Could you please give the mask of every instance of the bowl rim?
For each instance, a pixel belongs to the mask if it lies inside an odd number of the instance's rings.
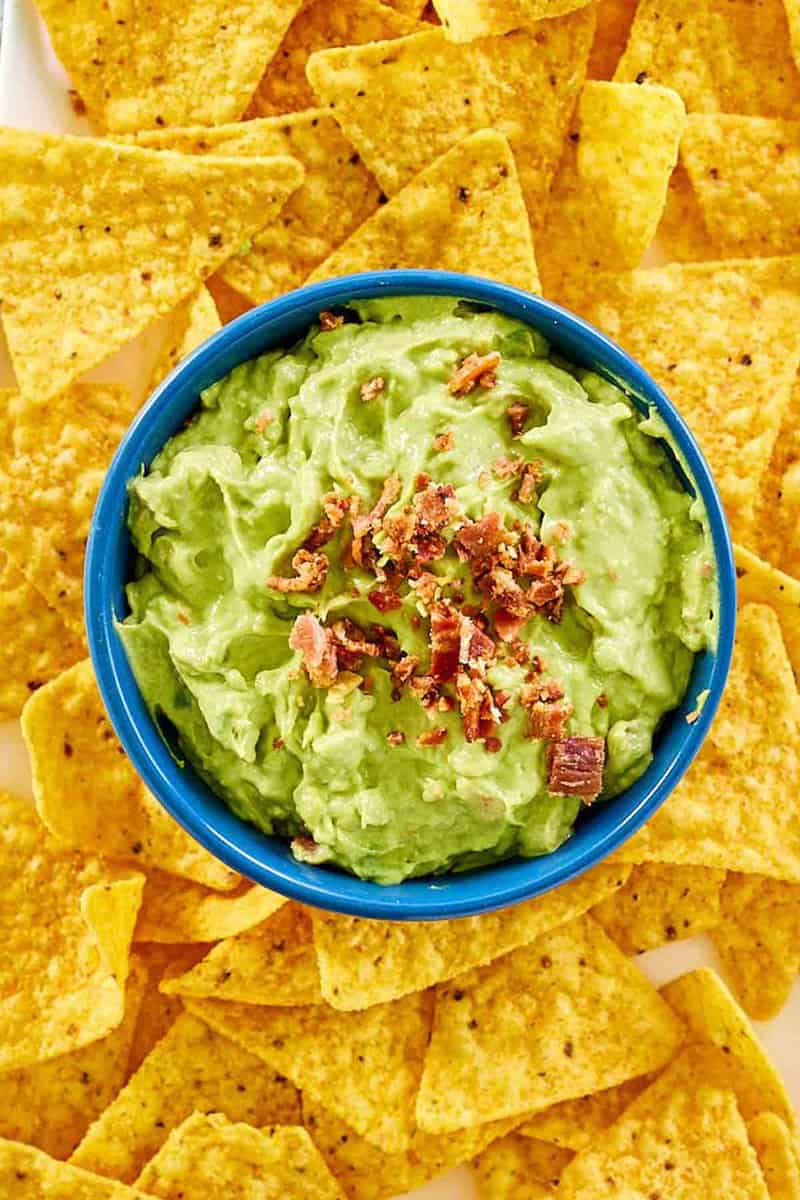
[[[200,845],[245,877],[297,901],[343,914],[392,920],[421,921],[463,917],[506,907],[544,893],[584,873],[622,845],[656,811],[681,779],[701,746],[719,704],[731,663],[736,617],[736,579],[731,540],[716,484],[699,446],[674,405],[644,369],[620,347],[580,317],[543,298],[494,281],[458,273],[427,270],[396,270],[360,273],[305,286],[245,312],[195,349],[161,382],[137,414],[114,455],[98,496],[88,539],[84,574],[85,616],[90,653],[101,697],[114,729],[139,776],[162,806]],[[717,571],[718,593],[718,638],[716,650],[696,655],[693,678],[702,662],[709,694],[695,722],[686,724],[686,715],[699,689],[690,684],[681,705],[666,716],[662,727],[676,744],[663,764],[658,747],[650,766],[633,785],[594,811],[609,814],[625,800],[627,810],[616,819],[593,816],[596,836],[573,835],[553,852],[536,858],[515,858],[460,873],[410,879],[394,885],[376,884],[335,869],[310,866],[293,860],[285,840],[269,836],[234,815],[188,766],[180,766],[173,758],[144,705],[115,626],[115,603],[129,576],[115,567],[114,547],[129,547],[126,522],[128,483],[152,457],[141,448],[173,405],[181,411],[172,423],[172,434],[197,403],[200,388],[271,346],[290,345],[297,334],[278,330],[304,313],[304,328],[312,322],[305,310],[320,311],[360,299],[403,295],[452,295],[512,314],[536,329],[559,348],[569,339],[603,376],[623,386],[631,399],[659,412],[681,454],[708,514]],[[258,339],[263,334],[264,345],[237,358],[238,348]],[[231,365],[213,369],[225,353]]]

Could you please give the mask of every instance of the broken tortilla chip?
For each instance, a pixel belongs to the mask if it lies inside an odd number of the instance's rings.
[[[768,466],[762,481],[756,514],[752,545],[762,558],[774,564],[789,575],[800,578],[800,376],[794,383]]]
[[[63,848],[43,829],[31,804],[0,793],[0,825],[4,848],[0,858],[0,918],[3,952],[10,965],[0,986],[0,1071],[21,1067],[76,1050],[106,1035],[123,1021],[129,948],[144,881],[141,873],[114,871],[97,859]]]
[[[266,226],[243,244],[220,269],[221,278],[242,295],[259,304],[301,285],[312,270],[379,207],[380,192],[376,183],[331,115],[318,108],[305,112],[207,129],[201,128],[154,131],[137,136],[137,144],[156,149],[177,151],[183,154],[249,157],[291,155],[305,168],[305,182]]]
[[[220,320],[223,326],[253,307],[252,303],[224,282],[218,273],[206,280],[206,285],[214,301]]]
[[[590,1146],[599,1134],[612,1125],[633,1100],[652,1082],[654,1074],[647,1074],[627,1081],[619,1085],[572,1100],[565,1101],[544,1109],[518,1128],[517,1132],[523,1136],[542,1140],[577,1152]]]
[[[673,941],[694,936],[717,925],[721,921],[720,892],[727,872],[703,867],[684,867],[647,863],[634,868],[624,888],[592,909],[592,914],[603,926],[607,933],[627,955],[635,955]]]
[[[118,742],[102,705],[90,661],[85,659],[34,693],[22,713],[22,731],[29,751],[37,809],[47,828],[65,844],[149,867],[158,867],[216,889],[233,889],[241,878],[200,846],[170,816],[144,786]],[[98,796],[104,797],[104,805],[98,805]],[[114,819],[108,818],[110,804]]]
[[[800,104],[800,75],[792,57],[786,11],[783,0],[761,0],[757,6],[749,0],[640,0],[626,47],[615,74],[616,80],[643,83],[658,83],[673,87],[682,95],[688,111],[719,112],[781,117],[796,113]]]
[[[231,1123],[223,1114],[195,1112],[171,1132],[164,1144],[143,1169],[134,1186],[150,1195],[169,1200],[204,1200],[217,1189],[224,1195],[240,1194],[246,1179],[257,1183],[257,1200],[343,1200],[342,1193],[307,1131],[299,1126],[274,1126],[259,1130],[241,1122]]]
[[[583,6],[589,0],[433,0],[433,6],[439,17],[446,36],[454,42],[468,42],[477,38],[504,34],[517,29],[529,27],[541,19],[561,16]]]
[[[75,378],[107,357],[185,299],[248,238],[272,220],[303,178],[302,167],[293,159],[182,156],[85,137],[60,136],[0,128],[0,295],[3,325],[19,387],[25,395],[41,403],[65,389]]]
[[[437,29],[366,46],[319,51],[309,58],[307,73],[312,86],[342,126],[388,196],[397,193],[418,172],[458,142],[479,129],[493,127],[506,136],[511,144],[534,231],[538,225],[576,96],[579,92],[594,30],[594,7],[588,6],[562,17],[541,22],[530,30],[455,46]],[[531,126],[530,111],[536,111],[536,125]]]
[[[120,1086],[132,1076],[156,1044],[166,1033],[183,1010],[183,1005],[179,998],[163,995],[158,988],[163,978],[188,971],[209,949],[208,944],[196,943],[184,945],[169,945],[141,943],[135,946],[135,961],[143,965],[147,977],[138,1011],[127,1061],[127,1069]]]
[[[126,3],[123,20],[112,4],[98,5],[91,0],[39,0],[38,8],[47,25],[52,44],[97,129],[120,132],[158,126],[194,123],[212,125],[240,118],[267,63],[277,51],[284,34],[301,5],[301,0],[239,0],[234,14],[226,0],[157,0],[145,9]]]
[[[800,580],[785,573],[740,545],[734,545],[734,552],[737,580],[737,599],[740,607],[749,603],[761,603],[769,605],[777,615],[786,652],[797,680],[800,676]]]
[[[796,1148],[789,1127],[773,1113],[769,1112],[759,1115],[748,1123],[747,1129],[750,1142],[756,1152],[769,1194],[770,1200],[800,1200],[800,1165]]]
[[[165,872],[155,870],[148,872],[134,938],[138,942],[168,943],[211,942],[235,936],[267,919],[285,903],[285,898],[260,886],[244,880],[234,890],[223,893]]]
[[[220,329],[221,323],[214,300],[205,286],[201,286],[196,293],[176,309],[172,315],[170,329],[150,377],[147,390],[150,394],[189,353]]]
[[[567,289],[566,303],[622,345],[659,382],[694,432],[715,474],[735,538],[746,541],[755,519],[756,501],[788,402],[800,359],[800,256],[684,264],[621,273],[597,272],[586,274]]]
[[[416,19],[424,5],[417,0],[407,0],[404,6],[397,4],[390,8],[379,0],[349,0],[346,5],[331,4],[329,0],[306,0],[287,32],[277,52],[270,61],[247,109],[246,118],[268,117],[312,108],[316,103],[313,91],[306,77],[306,65],[310,54],[318,50],[340,46],[352,46],[404,36],[420,28]]]
[[[41,686],[85,656],[87,651],[83,636],[68,631],[62,618],[47,602],[42,594],[34,588],[12,560],[0,549],[0,721],[17,717],[29,696]]]
[[[530,945],[514,951],[489,966],[473,970],[437,987],[433,1029],[417,1101],[417,1120],[421,1128],[435,1134],[533,1110],[611,1086],[660,1067],[670,1059],[681,1040],[682,1027],[652,986],[591,918],[583,917],[548,933]]]
[[[480,1200],[507,1200],[512,1197],[516,1200],[547,1200],[557,1194],[552,1190],[557,1186],[562,1172],[572,1157],[570,1152],[537,1140],[513,1134],[494,1142],[470,1164],[476,1180]]]
[[[491,129],[473,134],[427,167],[363,224],[308,277],[308,283],[360,271],[402,268],[452,270],[468,269],[470,274],[496,279],[528,291],[540,291],[528,216],[508,139]]]
[[[579,916],[601,900],[622,888],[630,872],[618,866],[601,865],[559,888],[517,906],[476,917],[423,923],[376,921],[310,909],[323,996],[333,1007],[345,1010],[362,1009],[422,989],[489,962],[539,937],[544,933]]]
[[[265,1068],[263,1062],[209,1028],[205,1023],[184,1012],[146,1058],[127,1084],[91,1127],[69,1161],[80,1167],[125,1182],[132,1182],[165,1141],[171,1131],[196,1110],[221,1112],[231,1120],[255,1126],[283,1123],[293,1124],[299,1122],[299,1101],[295,1089],[281,1076]]]
[[[639,0],[599,0],[597,7],[597,26],[587,69],[587,79],[611,80],[625,48],[637,5]]]
[[[104,1037],[70,1053],[14,1070],[0,1072],[0,1136],[33,1145],[55,1158],[67,1158],[93,1121],[113,1099],[123,1084],[146,981],[146,971],[136,956],[132,956],[125,990],[124,1015],[120,1024]]]
[[[712,260],[716,257],[695,192],[684,166],[679,161],[672,173],[667,192],[666,202],[653,247],[655,260],[646,265],[655,266],[671,262],[699,262]]]
[[[260,1005],[297,1006],[321,1003],[319,972],[313,943],[311,922],[306,912],[298,905],[291,903],[285,905],[267,920],[243,933],[229,937],[211,950],[207,956],[182,975],[172,977],[162,983],[162,991],[168,995],[208,997]]]
[[[18,1200],[147,1200],[142,1193],[50,1157],[40,1150],[19,1142],[0,1139],[0,1193]]]
[[[800,886],[780,881],[730,872],[721,893],[723,922],[713,931],[712,938],[733,991],[749,1016],[757,1020],[769,1020],[781,1010],[800,971]]]
[[[408,1149],[415,1125],[414,1104],[430,1029],[432,994],[423,992],[358,1013],[339,1013],[325,1006],[282,1008],[229,1003],[215,1000],[186,999],[187,1009],[292,1080],[302,1092],[351,1125],[363,1137],[389,1154]]]

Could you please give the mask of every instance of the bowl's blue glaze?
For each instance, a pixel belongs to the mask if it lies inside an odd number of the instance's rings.
[[[145,783],[173,817],[208,850],[248,878],[302,902],[364,917],[411,920],[450,918],[488,911],[540,894],[586,871],[627,840],[663,803],[695,757],[717,708],[730,665],[736,615],[735,576],[730,539],[717,490],[697,444],[673,405],[639,365],[595,329],[552,303],[510,287],[465,275],[426,271],[397,271],[356,275],[304,288],[244,314],[197,349],[161,384],[131,426],[110,467],[96,507],[87,550],[85,577],[86,617],[90,649],[102,697],[119,738]],[[492,306],[535,327],[567,359],[624,386],[637,404],[659,410],[707,507],[714,544],[720,591],[718,647],[697,657],[684,704],[666,719],[657,736],[653,762],[641,778],[623,794],[582,814],[572,837],[556,851],[542,858],[518,859],[460,874],[414,880],[388,887],[360,880],[337,870],[296,863],[284,841],[266,836],[234,815],[189,768],[177,766],[148,714],[113,623],[126,614],[125,585],[129,575],[131,549],[126,525],[127,483],[151,460],[197,406],[199,393],[243,361],[301,337],[320,311],[360,297],[427,294],[458,296]],[[690,725],[685,718],[701,689],[710,692],[699,719]],[[106,819],[115,820],[112,805]]]

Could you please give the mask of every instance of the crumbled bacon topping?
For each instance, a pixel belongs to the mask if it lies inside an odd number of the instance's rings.
[[[456,689],[465,737],[468,742],[474,742],[491,736],[502,715],[495,702],[491,687],[480,671],[460,669],[456,679]]]
[[[564,699],[564,691],[560,684],[553,680],[536,680],[526,682],[520,690],[519,701],[528,714],[527,736],[534,739],[544,739],[551,740],[566,737],[567,723],[574,710],[572,705]]]
[[[383,613],[395,610],[402,606],[402,600],[395,587],[388,585],[383,585],[373,588],[368,594],[368,600],[379,612]]]
[[[433,440],[433,448],[435,452],[447,452],[452,450],[455,445],[455,434],[451,431],[447,431],[436,435]]]
[[[501,356],[496,350],[484,355],[471,354],[465,357],[456,370],[448,383],[448,391],[454,396],[462,396],[472,391],[476,385],[486,388],[493,388],[497,382],[495,373],[501,362]]]
[[[391,746],[397,746],[402,745],[405,741],[405,733],[400,730],[393,730],[388,733],[386,739]]]
[[[337,653],[332,630],[324,627],[315,615],[305,612],[296,618],[289,640],[290,647],[301,652],[305,669],[313,685],[317,687],[330,687],[335,681],[338,671]]]
[[[275,416],[270,410],[263,410],[257,418],[254,426],[255,432],[260,435],[264,433],[268,426],[274,422]]]
[[[319,322],[321,331],[325,332],[334,330],[344,324],[344,316],[340,314],[336,314],[329,310],[324,310],[319,313]]]
[[[267,587],[282,593],[311,593],[319,591],[325,584],[329,567],[329,560],[325,554],[302,548],[296,552],[291,561],[292,568],[295,572],[295,577],[270,576],[267,581]]]
[[[361,385],[360,392],[361,401],[370,402],[376,399],[385,390],[385,379],[381,376],[377,376]]]
[[[513,437],[519,437],[523,432],[529,413],[529,407],[525,404],[520,402],[516,402],[507,409],[507,416]]]
[[[291,839],[290,846],[293,855],[298,861],[314,865],[318,865],[326,861],[329,857],[328,852],[317,844],[311,836],[303,835]]]
[[[365,514],[353,513],[352,518],[353,540],[351,550],[353,561],[360,566],[368,566],[375,561],[375,550],[371,540],[372,536],[379,531],[384,516],[400,495],[401,483],[397,475],[392,474],[384,481],[380,496],[371,510]]]
[[[553,741],[549,747],[548,756],[548,788],[552,794],[582,797],[585,804],[590,804],[600,793],[602,789],[606,750],[605,740],[600,737],[573,736]]]
[[[323,515],[318,523],[310,532],[304,543],[304,549],[311,551],[315,551],[328,542],[342,525],[350,512],[351,506],[350,498],[333,493],[329,493],[324,496],[322,501]]]
[[[468,521],[463,524],[454,537],[454,546],[461,561],[468,563],[474,576],[479,576],[491,568],[501,547],[507,539],[507,532],[501,522],[499,514],[495,511],[491,511],[477,521]]]
[[[535,496],[542,478],[541,463],[535,460],[525,463],[523,468],[519,486],[517,492],[517,500],[521,503],[529,503]]]
[[[521,474],[525,466],[525,462],[520,456],[502,456],[492,462],[492,471],[496,478],[503,480],[512,478]]]
[[[437,747],[445,741],[448,732],[446,727],[439,727],[424,732],[419,735],[416,740],[417,746],[421,748]]]

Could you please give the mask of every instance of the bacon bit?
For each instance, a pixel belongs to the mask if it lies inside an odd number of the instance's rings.
[[[543,673],[548,669],[546,660],[544,660],[542,656],[538,654],[534,654],[530,659],[531,668],[533,672],[539,674]]]
[[[329,310],[324,310],[318,314],[321,331],[325,332],[334,330],[344,324],[344,315],[336,314]]]
[[[516,639],[519,632],[527,622],[527,617],[517,617],[501,608],[494,611],[493,620],[496,631],[502,640],[506,642],[512,642]]]
[[[553,524],[550,531],[552,538],[562,544],[566,543],[572,537],[573,531],[572,527],[570,523],[562,520]]]
[[[292,839],[290,843],[292,853],[296,860],[313,865],[318,865],[326,861],[329,856],[328,852],[321,847],[309,836],[299,836]]]
[[[412,676],[408,682],[408,686],[423,708],[429,712],[436,707],[441,697],[441,691],[439,683],[432,675]]]
[[[555,680],[546,681],[527,682],[520,688],[519,699],[523,707],[529,707],[536,702],[551,703],[563,698],[565,693],[562,686]]]
[[[290,647],[301,652],[304,666],[313,685],[317,687],[330,687],[335,680],[338,672],[337,652],[332,631],[325,628],[314,614],[304,613],[296,618],[289,640]]]
[[[332,630],[338,662],[340,670],[352,670],[359,666],[363,657],[377,658],[381,656],[381,646],[373,642],[367,640],[363,630],[350,619],[346,618],[333,623]]]
[[[435,452],[447,452],[452,450],[455,445],[455,436],[452,431],[448,431],[435,436],[433,440],[433,448]]]
[[[542,470],[541,463],[535,460],[525,463],[516,499],[521,503],[529,503],[536,494],[538,486],[542,479]]]
[[[176,613],[176,617],[179,623],[185,626],[191,625],[190,619],[188,615],[182,610],[178,610]]]
[[[309,534],[304,543],[304,548],[310,551],[315,551],[328,542],[342,525],[351,510],[351,499],[334,493],[328,493],[322,499],[323,515],[321,519]]]
[[[470,618],[462,614],[459,641],[459,663],[474,667],[482,666],[495,658],[496,650],[494,641]]]
[[[275,736],[277,737],[273,738],[272,745],[273,750],[278,751],[285,747],[285,742],[283,738],[279,736]]]
[[[426,487],[416,493],[413,503],[418,525],[426,532],[438,532],[458,518],[460,514],[453,486],[448,484],[429,483]]]
[[[402,730],[393,730],[388,733],[386,739],[389,744],[393,746],[398,746],[404,744],[406,735]]]
[[[420,660],[418,656],[414,655],[406,655],[394,662],[391,668],[391,673],[393,684],[393,698],[399,698],[400,693],[405,684],[409,682],[414,672],[420,664]]]
[[[492,735],[496,724],[500,719],[501,713],[495,704],[491,688],[481,674],[475,671],[459,670],[456,682],[456,689],[464,730],[465,739],[469,742],[474,742]]]
[[[596,703],[599,708],[604,709],[608,707],[608,701],[607,697],[604,693],[600,693],[596,698]]]
[[[425,489],[431,483],[431,476],[425,472],[419,472],[415,478],[415,491],[419,492]]]
[[[588,805],[601,793],[606,752],[605,739],[597,737],[574,736],[554,741],[548,749],[548,788],[552,794],[559,795],[580,796]]]
[[[370,640],[378,647],[380,657],[384,657],[391,662],[397,661],[402,656],[402,650],[395,634],[389,629],[379,624],[372,624],[369,629]]]
[[[498,513],[494,509],[478,520],[465,522],[458,531],[453,540],[456,551],[461,561],[468,563],[473,574],[477,577],[490,569],[501,545],[507,541],[508,535],[502,524]]]
[[[432,572],[422,571],[418,577],[411,584],[418,598],[424,606],[428,608],[433,604],[443,585],[447,581],[442,579]]]
[[[491,753],[498,753],[502,748],[502,742],[497,736],[490,736],[485,738],[484,742],[486,750]]]
[[[567,727],[567,723],[574,710],[571,704],[536,702],[528,711],[528,726],[525,734],[530,738],[538,740],[545,739],[549,741],[564,738]]]
[[[262,435],[265,431],[276,419],[274,413],[268,410],[263,410],[256,420],[254,428],[256,433]]]
[[[421,748],[436,747],[440,745],[445,741],[448,732],[446,727],[439,727],[434,729],[426,731],[419,735],[416,740],[416,745]]]
[[[385,390],[385,379],[381,376],[377,376],[361,385],[360,392],[360,397],[363,402],[370,402],[376,399]]]
[[[495,373],[501,362],[501,357],[498,352],[494,351],[482,356],[473,353],[464,358],[448,383],[448,391],[455,396],[462,396],[469,393],[478,385],[487,388],[495,387],[497,381]]]
[[[296,573],[295,577],[270,576],[267,581],[268,587],[279,592],[288,594],[293,593],[317,592],[322,588],[326,580],[330,561],[325,554],[301,549],[296,552],[291,561],[292,568]]]
[[[517,456],[512,457],[506,456],[502,456],[492,462],[492,471],[496,478],[503,480],[509,479],[519,475],[523,470],[525,463],[521,457]]]
[[[430,641],[431,649],[431,675],[439,684],[455,680],[460,658],[460,633],[461,621],[459,612],[448,602],[443,602],[431,607]]]
[[[521,402],[513,403],[507,410],[506,413],[511,429],[512,437],[517,437],[521,435],[529,415],[529,407]]]
[[[392,474],[383,483],[381,493],[375,505],[367,514],[352,514],[353,541],[351,551],[353,561],[360,566],[369,566],[374,559],[374,548],[366,540],[379,531],[384,515],[400,495],[401,483],[398,475]]]
[[[384,613],[395,610],[402,607],[402,600],[395,588],[387,585],[378,587],[371,590],[368,594],[368,600],[379,612]]]

